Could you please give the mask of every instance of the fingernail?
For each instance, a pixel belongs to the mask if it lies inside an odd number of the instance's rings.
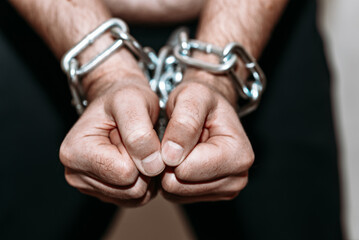
[[[172,141],[167,141],[164,145],[162,149],[162,154],[163,160],[167,165],[172,166],[178,166],[182,158],[184,150],[180,145]]]
[[[162,160],[161,155],[159,151],[157,151],[148,156],[141,161],[142,166],[144,170],[149,176],[153,176],[157,175],[162,172],[165,167],[165,165]]]

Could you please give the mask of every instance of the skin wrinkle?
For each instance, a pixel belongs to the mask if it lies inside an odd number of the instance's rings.
[[[88,130],[84,130],[82,137],[91,136],[95,137],[99,136],[103,136],[103,133],[107,133],[110,130],[114,129],[116,126],[115,124],[107,123],[103,123],[104,126],[98,125],[93,126],[93,129],[95,130],[99,130],[99,131]],[[99,119],[97,120],[101,120],[103,119]],[[106,135],[107,137],[107,134]]]
[[[205,160],[204,164],[205,168],[199,168],[201,174],[199,175],[203,175],[208,171],[207,169],[211,170],[209,171],[211,172],[215,172],[217,173],[222,171],[218,171],[224,168],[221,162],[215,162],[215,164],[214,164],[210,162]],[[223,157],[223,153],[219,151],[218,150],[216,157],[216,158],[220,159],[224,159]],[[206,171],[203,170],[206,169]]]
[[[214,164],[206,159],[199,164],[192,158],[192,162],[194,162],[194,165],[186,162],[183,162],[180,166],[175,169],[175,173],[180,176],[177,178],[183,183],[201,184],[206,183],[214,182],[220,179],[227,177],[228,176],[217,176],[221,174],[213,176],[208,180],[204,181],[198,181],[198,179],[197,178],[194,182],[188,179],[194,176],[192,176],[194,172],[193,168],[199,169],[195,171],[195,173],[200,176],[207,176],[209,171],[209,173],[215,173],[224,172],[222,171],[217,171],[221,169],[220,165],[219,167],[220,162],[217,162]],[[219,159],[223,159],[221,153],[217,152],[218,156],[215,158]],[[207,144],[212,144],[208,142]]]
[[[101,134],[99,133],[93,134],[89,133],[91,134],[85,134],[84,133],[83,138],[90,138],[97,137],[95,138],[100,137],[104,137],[108,138],[108,134],[106,133]],[[104,144],[102,143],[101,143],[97,145],[100,146],[100,144]]]
[[[75,7],[79,6],[77,5],[76,1],[72,0],[65,0],[68,2],[74,7]]]
[[[247,182],[246,176],[232,176],[224,178],[218,178],[213,181],[197,182],[193,182],[183,181],[177,178],[172,174],[172,175],[165,177],[169,179],[167,179],[165,187],[168,191],[167,192],[173,195],[177,195],[182,194],[187,197],[194,196],[200,196],[208,193],[217,194],[225,192],[238,193],[238,188],[242,189]],[[195,191],[199,188],[199,184],[203,186],[199,191]],[[237,184],[227,184],[235,182]]]
[[[117,148],[121,156],[123,156],[125,153],[126,152],[122,149],[126,147],[124,146],[121,137],[116,126],[116,128],[112,129],[109,133],[108,137],[112,145],[113,143]]]
[[[234,90],[234,86],[232,82],[227,80],[227,77],[219,76],[221,75],[216,76],[205,71],[192,68],[188,71],[186,71],[185,76],[184,82],[195,83],[201,84],[215,92],[217,92],[222,95],[225,99],[229,101],[231,104],[236,105],[236,94]],[[197,55],[196,58],[199,56],[200,60],[204,55],[200,54],[202,55]],[[222,83],[220,84],[217,83]]]
[[[207,141],[209,137],[209,129],[204,127],[202,130],[201,137],[200,135],[199,143],[203,143]]]
[[[92,174],[88,176],[85,174],[80,174],[84,177],[86,177],[92,179],[94,181],[96,181],[101,184],[109,188],[111,188],[115,190],[129,190],[137,185],[140,180],[140,178],[136,177],[135,181],[133,181],[133,183],[127,185],[121,186],[112,184],[105,182],[104,182],[96,177],[97,176],[92,176]]]
[[[237,41],[243,45],[255,58],[258,58],[263,48],[269,37],[274,25],[273,23],[277,22],[281,12],[288,0],[271,1],[265,0],[250,1],[246,0],[240,0],[236,1],[226,0],[219,1],[213,0],[208,0],[205,6],[205,10],[200,22],[199,32],[196,37],[207,42],[215,43],[222,47],[227,43],[231,41]],[[232,12],[229,16],[221,13],[227,11],[228,6],[230,6]],[[209,26],[216,26],[218,30],[217,34],[213,35],[213,29]],[[216,2],[216,4],[210,4],[210,2]],[[231,31],[226,31],[226,29],[231,29]]]
[[[209,119],[206,123],[205,127],[209,129],[210,129],[209,134],[209,138],[217,137],[227,137],[232,139],[235,137],[229,133],[234,133],[238,131],[238,129],[234,128],[230,130],[225,130],[223,123],[222,125],[221,122],[222,120],[219,114],[217,113],[211,113],[216,116],[209,118],[207,119]],[[218,122],[220,123],[215,123]]]
[[[93,192],[95,192],[99,189],[102,189],[103,193],[107,196],[114,199],[119,198],[120,198],[124,200],[131,200],[142,199],[147,193],[147,189],[145,188],[136,186],[137,182],[133,185],[132,186],[128,186],[128,188],[118,189],[120,188],[113,188],[103,184],[103,183],[97,181],[97,180],[84,176],[85,179],[83,181],[85,182],[93,188]]]
[[[226,180],[226,178],[221,177],[215,178],[211,180],[195,181],[190,181],[181,179],[176,177],[176,178],[179,184],[180,183],[184,185],[190,185],[194,186],[204,184],[209,185],[210,183],[214,183],[214,181],[217,185],[219,180],[220,181]]]
[[[107,91],[109,87],[112,87],[113,82],[120,82],[124,85],[134,85],[134,83],[143,85],[144,84],[148,84],[143,72],[140,69],[138,65],[133,58],[127,51],[126,49],[121,49],[118,53],[100,65],[103,68],[99,68],[99,71],[92,72],[92,74],[89,74],[82,79],[83,87],[85,91],[90,98],[94,98],[102,92]],[[121,64],[114,64],[107,62],[110,60],[115,60],[114,57],[121,63],[123,57],[126,57],[126,67],[118,67],[123,65]],[[123,55],[120,58],[119,54]],[[108,87],[104,87],[104,85]]]
[[[106,179],[111,179],[111,183],[107,181],[109,180],[103,181],[105,180],[101,180],[101,173],[94,174],[91,170],[84,171],[80,170],[77,170],[78,173],[83,173],[96,180],[102,183],[106,184],[110,186],[114,185],[112,186],[122,187],[124,191],[128,188],[133,187],[137,180],[138,180],[139,174],[135,172],[130,175],[126,177],[122,174],[120,177],[117,173],[112,170],[114,169],[109,169],[109,170],[105,172],[106,176]],[[118,185],[119,183],[120,181],[122,185]]]
[[[184,102],[183,109],[185,111],[181,112],[181,116],[178,117],[181,118],[187,118],[191,119],[191,122],[190,127],[197,129],[197,127],[202,125],[204,123],[199,121],[196,119],[201,119],[200,110],[197,108],[192,107],[195,105],[199,106],[198,105],[197,103],[192,103],[192,98],[190,98],[182,101],[182,105]],[[188,123],[189,122],[185,123],[188,124]]]

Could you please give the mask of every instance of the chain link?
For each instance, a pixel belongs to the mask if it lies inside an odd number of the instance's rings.
[[[188,36],[184,37],[184,31],[180,35],[180,43],[174,49],[174,56],[183,64],[187,66],[202,69],[215,74],[227,73],[230,69],[234,68],[236,63],[237,59],[236,55],[231,55],[228,59],[223,57],[223,50],[216,46],[199,41],[195,40],[188,40]],[[191,57],[190,55],[193,50],[195,50],[209,54],[213,54],[217,56],[222,62],[217,64],[210,63]]]
[[[244,48],[240,44],[236,43],[230,43],[224,48],[223,53],[223,57],[237,55],[239,59],[243,62],[245,67],[249,72],[252,76],[244,80],[235,72],[235,68],[231,68],[227,75],[231,78],[235,85],[239,96],[245,101],[244,105],[240,106],[238,113],[240,117],[245,115],[253,111],[258,107],[260,99],[264,90],[266,82],[265,76],[262,70],[254,58],[246,52]]]
[[[217,75],[227,75],[232,81],[240,98],[238,109],[238,113],[240,117],[245,115],[256,109],[264,89],[266,80],[263,72],[253,57],[238,43],[230,43],[223,49],[211,44],[206,43],[188,38],[188,29],[182,28],[175,31],[170,37],[166,45],[161,48],[158,55],[149,47],[142,47],[138,41],[129,34],[127,24],[119,19],[110,19],[92,32],[66,53],[62,60],[62,69],[68,75],[70,90],[73,97],[73,104],[80,115],[87,105],[81,85],[80,78],[84,75],[92,70],[116,51],[124,46],[131,51],[138,60],[139,65],[148,79],[152,90],[158,95],[160,108],[164,111],[169,95],[176,86],[181,83],[187,67],[199,68]],[[100,36],[107,31],[110,31],[114,39],[114,43],[101,53],[84,65],[80,66],[76,57],[88,47]],[[196,59],[191,56],[194,51],[198,51],[208,54],[212,54],[218,57],[219,61],[215,64]],[[245,79],[240,78],[236,70],[241,62],[251,74],[251,78]],[[159,132],[164,132],[165,124],[165,116],[162,111],[160,120]]]
[[[187,66],[201,69],[217,75],[227,75],[232,81],[235,86],[239,99],[236,111],[240,117],[244,116],[255,110],[257,108],[265,86],[266,80],[265,75],[256,61],[239,43],[230,43],[222,49],[214,45],[195,40],[189,39],[187,32],[181,32],[178,34],[179,42],[174,48],[174,55],[178,61]],[[217,56],[219,60],[218,64],[209,63],[192,57],[191,54],[193,50],[202,52],[208,54],[213,54]],[[243,62],[245,67],[251,74],[251,78],[243,79],[235,72],[241,62]]]

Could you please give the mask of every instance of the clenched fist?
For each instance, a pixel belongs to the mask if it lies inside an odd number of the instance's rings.
[[[69,184],[77,188],[84,193],[97,197],[102,200],[124,206],[135,206],[144,204],[150,200],[156,192],[155,186],[151,177],[160,174],[165,167],[160,154],[160,141],[153,127],[158,117],[159,109],[157,95],[153,93],[145,79],[141,74],[110,74],[106,73],[98,82],[96,91],[88,96],[90,103],[86,110],[69,132],[62,144],[60,151],[60,158],[65,168],[65,177]]]
[[[185,82],[180,85],[171,93],[167,107],[167,113],[169,117],[169,122],[163,138],[161,152],[163,161],[172,168],[167,168],[162,176],[162,191],[165,197],[176,202],[185,203],[201,201],[211,201],[232,199],[244,188],[248,180],[248,170],[254,161],[254,152],[232,105],[235,101],[225,97],[232,95],[222,90],[227,88],[218,88],[221,84],[220,80],[209,74],[195,75],[188,76]],[[213,83],[201,80],[208,77],[213,79]]]

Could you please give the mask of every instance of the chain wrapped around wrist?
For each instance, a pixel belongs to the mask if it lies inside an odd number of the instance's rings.
[[[119,19],[110,19],[101,25],[84,38],[64,55],[61,64],[63,71],[67,74],[70,90],[73,98],[72,102],[76,109],[78,114],[82,114],[87,105],[87,102],[81,84],[81,77],[95,68],[122,47],[126,47],[138,59],[138,63],[148,79],[150,87],[158,96],[161,109],[165,108],[168,97],[172,90],[182,81],[186,68],[191,67],[202,69],[216,75],[224,75],[229,77],[233,83],[239,98],[237,111],[240,118],[241,117],[251,112],[257,108],[262,94],[265,87],[266,79],[264,74],[254,58],[238,43],[228,43],[223,49],[213,45],[188,38],[188,30],[185,28],[180,28],[173,33],[165,46],[161,48],[158,55],[149,47],[142,47],[136,39],[129,34],[129,30],[126,23]],[[80,54],[88,47],[99,37],[107,31],[111,32],[114,42],[110,46],[87,63],[81,66],[76,58]],[[194,50],[216,55],[220,61],[216,64],[207,62],[191,57]],[[240,78],[236,71],[239,62],[249,71],[250,77],[246,79]]]

